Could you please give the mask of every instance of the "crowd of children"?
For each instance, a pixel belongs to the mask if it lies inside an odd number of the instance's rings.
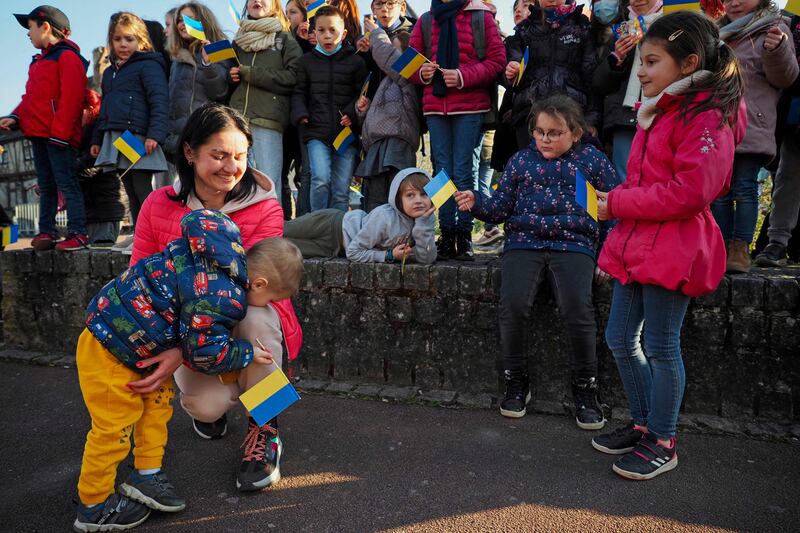
[[[288,220],[283,234],[305,257],[336,256],[367,262],[473,260],[473,217],[487,223],[484,241],[493,241],[504,228],[499,324],[506,391],[499,408],[505,417],[523,417],[530,398],[524,335],[540,281],[547,275],[569,330],[575,417],[580,428],[597,430],[607,423],[599,396],[592,283],[613,280],[614,288],[606,340],[614,356],[630,404],[631,424],[591,440],[596,450],[623,455],[612,468],[625,478],[649,479],[677,466],[675,427],[685,382],[679,334],[690,298],[714,291],[725,272],[748,272],[757,216],[757,176],[779,153],[768,244],[755,259],[758,266],[783,265],[800,206],[796,159],[800,105],[796,43],[800,42],[800,19],[781,12],[770,0],[725,0],[724,13],[666,12],[661,0],[598,0],[588,9],[570,0],[516,0],[513,35],[501,35],[492,3],[480,0],[434,0],[417,21],[403,0],[374,0],[362,26],[354,0],[331,0],[308,16],[309,0],[247,0],[233,43],[237,59],[212,62],[202,45],[225,38],[212,12],[200,2],[184,3],[168,13],[166,35],[131,12],[114,13],[108,28],[109,65],[102,76],[102,103],[86,89],[86,62],[71,40],[68,17],[51,5],[17,16],[41,54],[34,58],[22,103],[0,123],[0,129],[18,127],[32,140],[41,198],[39,233],[32,242],[35,249],[77,250],[90,244],[83,198],[74,164],[83,137],[92,168],[122,178],[133,225],[158,173],[173,181],[176,162],[192,149],[181,145],[184,127],[193,114],[214,102],[230,105],[250,126],[249,165],[267,176]],[[91,396],[108,381],[104,375],[145,359],[120,335],[118,288],[112,283],[92,303],[78,358],[82,388],[93,419],[108,417]],[[77,527],[87,530],[100,510],[135,525],[146,518],[147,510],[113,496],[113,471],[126,449],[98,431],[87,439]],[[209,373],[245,368],[258,352],[249,341],[231,341],[229,331],[244,314],[218,314],[226,356],[215,362],[191,356],[187,363],[203,369],[194,382],[181,385],[183,405],[199,421],[213,423],[229,406],[212,409],[196,400]],[[168,415],[149,405],[97,427],[114,432],[131,425],[149,431],[124,494],[130,496],[159,469]],[[433,174],[445,171],[459,190],[436,211],[425,190],[432,176],[418,166],[421,135],[428,131]],[[128,285],[158,268],[172,253],[198,254],[171,244],[163,254],[144,259],[114,283]],[[143,331],[163,350],[180,344],[181,329],[158,318]],[[126,129],[140,139],[147,153],[132,169],[113,143]],[[228,270],[241,307],[260,286],[252,266],[248,286],[242,256],[240,267]],[[58,191],[65,197],[70,235],[58,242],[55,224]],[[399,72],[393,65],[411,47],[426,59],[413,72]],[[364,209],[349,210],[351,187],[360,182]],[[184,17],[203,23],[206,41],[195,38]],[[90,241],[116,241],[116,233],[97,231]],[[170,301],[173,317],[193,302]],[[293,203],[288,183],[293,168],[298,196]],[[503,170],[494,188],[485,169]],[[224,270],[229,258],[200,261]],[[240,377],[237,390],[251,386],[253,379]],[[183,508],[176,496],[168,510]],[[269,351],[279,360],[280,342]],[[498,107],[498,84],[506,89]],[[218,394],[230,398],[224,382]]]

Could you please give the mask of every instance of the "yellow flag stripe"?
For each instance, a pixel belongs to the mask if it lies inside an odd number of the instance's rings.
[[[587,201],[587,211],[594,220],[598,220],[597,200],[597,196],[596,191],[592,184],[588,180],[586,181]]]
[[[403,77],[407,79],[411,77],[426,61],[425,57],[419,54],[410,61],[399,73]]]
[[[353,133],[350,127],[344,127],[340,133],[337,136],[333,142],[334,147],[338,149],[339,145],[340,147],[343,141]]]
[[[206,40],[206,36],[204,32],[196,29],[192,27],[187,24],[185,27],[185,31],[191,36],[197,39],[202,41]]]
[[[664,14],[668,14],[682,10],[700,11],[700,6],[699,2],[688,2],[683,4],[663,5],[662,9]]]
[[[231,48],[227,48],[219,51],[208,54],[209,62],[213,63],[221,61],[228,59],[232,59],[236,58],[235,51]]]
[[[142,156],[137,152],[129,145],[126,143],[122,137],[120,137],[112,143],[126,158],[128,158],[134,165]]]
[[[436,207],[438,208],[442,206],[457,190],[454,184],[451,180],[448,180],[446,184],[434,194],[431,200]]]
[[[288,379],[280,369],[277,369],[268,376],[240,396],[240,400],[248,411],[252,410],[266,399],[274,394],[283,387],[289,383]]]

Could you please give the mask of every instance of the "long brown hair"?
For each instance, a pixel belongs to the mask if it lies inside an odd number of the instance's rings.
[[[107,39],[108,39],[108,52],[110,57],[114,58],[113,36],[119,26],[124,27],[133,35],[137,38],[139,51],[153,51],[153,47],[144,21],[138,16],[130,12],[117,12],[110,17]]]
[[[226,38],[220,27],[219,23],[211,10],[203,4],[198,2],[188,2],[182,4],[176,8],[174,20],[169,33],[167,41],[167,50],[172,57],[176,57],[179,53],[181,49],[187,49],[193,53],[199,53],[202,46],[201,42],[197,39],[193,39],[188,43],[183,40],[178,29],[178,24],[181,20],[181,11],[186,8],[191,8],[195,15],[194,19],[201,23],[207,40],[211,42],[216,42]]]
[[[344,21],[344,25],[347,32],[346,40],[354,45],[361,35],[361,27],[360,23],[361,15],[357,4],[355,0],[330,0],[330,5],[337,7],[341,13]]]

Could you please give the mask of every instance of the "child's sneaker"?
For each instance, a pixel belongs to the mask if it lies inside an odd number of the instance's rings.
[[[503,399],[500,404],[500,411],[501,415],[511,418],[520,418],[526,415],[526,407],[531,400],[531,396],[528,376],[524,372],[504,370],[505,388],[505,394]]]
[[[622,428],[618,428],[612,432],[603,434],[596,436],[592,439],[592,445],[595,449],[604,453],[615,455],[625,454],[631,452],[643,436],[643,432],[635,428],[633,421]]]
[[[129,476],[127,481],[120,485],[119,489],[121,493],[133,500],[143,504],[150,508],[164,512],[178,512],[185,508],[185,499],[177,495],[174,487],[167,479],[166,475],[161,471],[154,474],[142,475],[135,470]]]
[[[75,251],[89,248],[88,237],[84,234],[76,234],[70,234],[69,237],[55,245],[55,249],[59,251]]]
[[[54,248],[56,244],[57,237],[53,235],[45,233],[39,233],[32,239],[31,244],[32,248],[37,251],[43,251],[50,250]]]
[[[670,441],[671,447],[665,447],[658,444],[656,438],[649,434],[645,434],[633,450],[618,460],[613,466],[613,471],[625,478],[635,480],[648,480],[677,467],[678,461],[676,450],[676,440],[674,436]]]
[[[145,506],[117,494],[112,494],[103,503],[92,507],[88,507],[79,503],[77,509],[77,516],[73,526],[73,531],[80,532],[116,531],[133,528],[144,522],[149,516],[151,511]]]
[[[578,428],[586,430],[598,430],[603,428],[606,423],[602,405],[598,393],[598,388],[596,380],[593,376],[592,378],[581,378],[572,382],[572,391],[574,400],[576,421]]]
[[[245,450],[236,482],[237,489],[244,491],[255,491],[277,483],[281,479],[280,468],[280,460],[283,448],[281,439],[278,437],[277,430],[268,424],[259,427],[254,420],[250,417],[248,433],[242,446]]]
[[[227,417],[224,413],[222,417],[215,421],[210,423],[204,422],[194,419],[192,419],[193,427],[196,433],[202,438],[210,440],[215,440],[224,436],[227,431]]]

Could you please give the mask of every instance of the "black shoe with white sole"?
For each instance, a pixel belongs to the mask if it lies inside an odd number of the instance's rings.
[[[615,462],[612,468],[614,472],[625,478],[635,480],[648,480],[676,468],[678,464],[678,459],[676,451],[676,438],[670,439],[670,447],[659,445],[655,437],[649,434],[645,434],[633,450]]]
[[[196,433],[201,437],[205,439],[212,440],[218,439],[224,436],[227,431],[227,417],[224,413],[222,417],[215,421],[210,423],[204,422],[194,419],[192,419],[193,427]]]
[[[531,396],[528,375],[522,371],[504,370],[505,388],[505,394],[503,399],[500,404],[500,411],[501,415],[511,418],[520,418],[526,415],[526,407],[531,400]]]
[[[580,378],[573,381],[572,388],[575,410],[575,416],[577,425],[580,429],[589,430],[598,430],[603,428],[606,423],[603,407],[599,397],[596,378],[592,377],[590,378]]]
[[[236,487],[241,491],[256,491],[274,485],[281,479],[280,466],[280,460],[283,449],[283,445],[276,428],[277,424],[260,426],[250,417],[248,433],[242,446],[244,450],[243,458],[237,476]]]
[[[186,505],[185,499],[177,495],[174,487],[168,480],[165,474],[161,471],[150,475],[141,475],[135,469],[126,481],[120,485],[119,490],[122,494],[135,501],[143,504],[152,509],[164,512],[177,512],[183,510]]]
[[[595,449],[604,453],[615,455],[625,454],[632,451],[641,439],[644,433],[635,428],[633,422],[631,422],[623,428],[619,428],[611,432],[595,436],[592,440],[592,445]]]
[[[77,516],[73,524],[73,530],[80,533],[87,532],[119,531],[133,528],[143,523],[150,515],[150,509],[143,505],[118,494],[112,494],[103,503],[90,507],[79,503],[77,507]]]

